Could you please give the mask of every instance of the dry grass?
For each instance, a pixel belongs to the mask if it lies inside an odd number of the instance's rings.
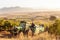
[[[55,36],[53,35],[48,34],[48,32],[40,33],[42,34],[32,36],[32,34],[31,29],[28,33],[28,37],[23,35],[22,31],[20,34],[21,35],[19,35],[14,38],[13,37],[11,38],[0,38],[0,40],[56,40]]]

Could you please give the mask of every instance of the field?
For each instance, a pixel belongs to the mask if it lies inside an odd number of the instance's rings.
[[[11,37],[10,39],[10,35],[7,35],[10,33],[2,32],[0,34],[0,40],[56,40],[55,36],[53,35],[48,34],[48,32],[45,32],[38,35],[33,36],[32,38],[31,33],[32,32],[29,32],[28,37],[23,35],[23,33],[22,33],[19,35],[15,37]]]
[[[32,20],[35,24],[39,25],[37,24],[44,24],[45,26],[49,26],[51,22],[52,23],[54,21],[49,20],[50,16],[58,16],[59,19],[60,15],[60,11],[47,11],[49,12],[45,11],[47,12],[43,11],[45,12],[10,12],[12,13],[8,12],[5,14],[1,14],[0,17],[1,18],[16,19],[17,20],[24,20],[28,22],[32,23]],[[38,34],[33,36],[32,38],[32,32],[30,30],[28,33],[28,37],[25,35],[24,37],[23,33],[21,33],[15,37],[11,37],[13,36],[9,34],[11,33],[5,31],[1,31],[3,32],[0,32],[0,40],[56,40],[56,37],[53,33],[52,35],[47,32],[48,31],[44,32],[43,32],[38,35]]]

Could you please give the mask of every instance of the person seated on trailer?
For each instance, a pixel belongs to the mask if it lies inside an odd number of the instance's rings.
[[[39,26],[40,28],[40,32],[44,32],[44,24],[40,24]]]
[[[30,28],[32,32],[32,37],[34,35],[36,27],[34,23],[32,23],[30,27]]]
[[[35,34],[36,35],[40,33],[40,29],[39,25],[35,25],[36,27],[34,35]]]
[[[32,29],[36,28],[35,27],[35,24],[33,22],[30,27]]]

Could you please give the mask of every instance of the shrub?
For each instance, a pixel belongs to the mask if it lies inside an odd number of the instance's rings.
[[[59,19],[55,20],[55,24],[54,22],[51,26],[50,24],[49,30],[49,33],[53,34],[60,35],[60,20]]]

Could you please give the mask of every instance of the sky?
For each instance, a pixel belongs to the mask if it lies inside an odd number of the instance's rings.
[[[21,7],[25,7],[37,9],[60,9],[60,0],[0,0],[0,8],[7,7],[13,7],[17,6]]]

